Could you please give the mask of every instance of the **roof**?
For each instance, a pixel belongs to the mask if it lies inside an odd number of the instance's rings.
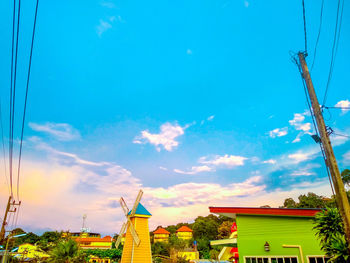
[[[135,212],[136,215],[142,215],[151,216],[151,213],[140,203],[139,203]],[[131,211],[129,211],[128,215],[130,215]]]
[[[177,231],[176,229],[176,232],[193,232],[193,230],[186,226],[184,226],[180,227]]]
[[[77,242],[112,242],[112,237],[110,236],[106,236],[102,238],[94,237],[88,237],[84,238],[80,237],[74,240]]]
[[[153,234],[170,234],[170,232],[165,229],[161,227],[158,228],[158,229],[153,232]]]
[[[244,215],[263,215],[286,216],[293,216],[308,217],[312,217],[323,209],[313,208],[302,209],[298,208],[265,208],[245,207],[209,207],[210,212],[235,218],[237,214]]]

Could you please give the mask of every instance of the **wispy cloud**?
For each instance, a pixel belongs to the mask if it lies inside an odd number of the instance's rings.
[[[166,151],[171,151],[175,149],[179,144],[180,143],[176,140],[179,136],[183,135],[185,130],[188,126],[183,127],[177,124],[178,123],[172,124],[168,122],[160,126],[160,132],[158,133],[151,133],[147,130],[142,131],[140,136],[135,137],[135,138],[132,143],[140,144],[144,144],[149,143],[155,146],[157,151],[160,151],[162,146]]]
[[[311,157],[309,153],[297,152],[298,153],[290,154],[289,153],[288,158],[292,160],[296,163],[298,163],[311,159]]]
[[[286,127],[282,128],[277,128],[269,132],[269,136],[272,138],[286,136],[288,133],[288,128]]]
[[[248,159],[248,158],[242,156],[238,156],[225,154],[224,156],[217,155],[212,158],[208,157],[202,157],[199,159],[199,163],[210,165],[219,166],[231,167],[230,168],[237,166],[241,166],[244,165],[244,161]]]
[[[107,31],[113,27],[113,23],[117,22],[116,21],[121,23],[125,23],[125,20],[119,15],[117,16],[111,16],[107,19],[101,19],[100,18],[99,23],[96,27],[96,32],[99,37],[100,37]]]
[[[102,1],[101,4],[101,6],[112,9],[116,7],[114,3],[111,1]]]
[[[215,171],[215,168],[204,165],[202,166],[193,166],[190,171],[183,171],[179,169],[174,169],[174,172],[182,174],[192,175],[203,172],[210,172]]]
[[[347,113],[350,109],[349,110],[350,106],[350,101],[348,100],[342,100],[338,102],[335,105],[335,107],[341,107],[342,109],[341,108],[342,114],[343,114]]]
[[[311,123],[304,123],[305,117],[304,115],[306,114],[295,113],[293,119],[289,121],[290,125],[294,127],[296,130],[303,131],[305,133],[312,134],[310,133],[311,127]]]
[[[346,152],[343,156],[343,162],[346,164],[350,164],[350,151]]]
[[[48,134],[58,140],[63,141],[67,141],[76,140],[81,138],[79,131],[74,128],[70,125],[66,123],[54,123],[48,122],[44,124],[30,123],[29,122],[29,126],[32,130],[45,133]]]
[[[276,164],[277,161],[273,159],[269,159],[269,160],[264,161],[261,163],[266,164]]]
[[[188,54],[186,55],[192,55],[192,50],[191,49],[187,49],[186,53]]]

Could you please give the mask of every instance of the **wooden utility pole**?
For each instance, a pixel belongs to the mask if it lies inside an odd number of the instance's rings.
[[[324,121],[323,117],[313,85],[311,78],[305,59],[304,53],[300,52],[299,51],[298,55],[300,63],[302,70],[302,75],[306,83],[307,88],[308,92],[311,102],[314,115],[317,123],[317,127],[320,135],[322,144],[325,152],[326,158],[326,164],[329,168],[335,191],[335,198],[342,218],[344,223],[345,237],[349,245],[350,243],[350,206],[337,164],[332,147],[327,131]]]
[[[4,241],[5,237],[5,227],[7,223],[7,217],[10,210],[11,205],[11,201],[12,197],[10,195],[8,201],[6,208],[5,213],[3,220],[1,229],[0,234],[0,244]]]

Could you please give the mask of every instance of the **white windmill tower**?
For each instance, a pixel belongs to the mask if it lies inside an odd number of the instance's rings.
[[[150,238],[149,232],[148,219],[152,216],[147,210],[140,202],[143,194],[143,190],[140,190],[135,202],[131,211],[128,208],[123,198],[120,199],[120,203],[126,217],[126,221],[123,225],[119,234],[118,238],[116,242],[116,247],[118,247],[121,241],[121,238],[126,230],[126,233],[123,251],[121,261],[121,263],[151,263],[152,261]]]

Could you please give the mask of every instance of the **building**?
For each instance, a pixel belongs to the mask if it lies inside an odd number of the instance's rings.
[[[102,236],[98,233],[82,232],[63,232],[62,234],[62,238],[68,238],[75,239],[80,237],[84,238],[89,237],[95,237],[99,238]]]
[[[235,219],[237,224],[237,238],[228,239],[227,242],[238,248],[239,262],[244,263],[310,263],[316,262],[326,263],[326,258],[321,250],[319,242],[316,238],[312,220],[316,213],[320,212],[322,209],[296,209],[274,208],[257,208],[235,207],[209,207],[211,213],[227,216]],[[220,260],[228,260],[224,258]]]
[[[188,240],[192,238],[193,236],[192,234],[193,230],[186,226],[184,226],[180,227],[180,228],[176,230],[176,234],[179,239],[181,239]]]
[[[45,259],[49,258],[49,255],[40,249],[35,245],[29,244],[30,243],[27,243],[19,245],[18,249],[16,253],[14,253],[16,258],[24,260],[29,261],[32,259]]]
[[[111,263],[111,259],[109,258],[100,258],[96,256],[90,256],[89,263]]]
[[[153,232],[154,236],[153,242],[155,243],[158,242],[168,242],[169,237],[170,233],[170,232],[165,229],[161,227],[158,228],[158,229]]]
[[[78,244],[80,248],[85,249],[111,249],[112,245],[113,238],[110,236],[106,236],[102,238],[100,237],[79,237],[74,239]]]

